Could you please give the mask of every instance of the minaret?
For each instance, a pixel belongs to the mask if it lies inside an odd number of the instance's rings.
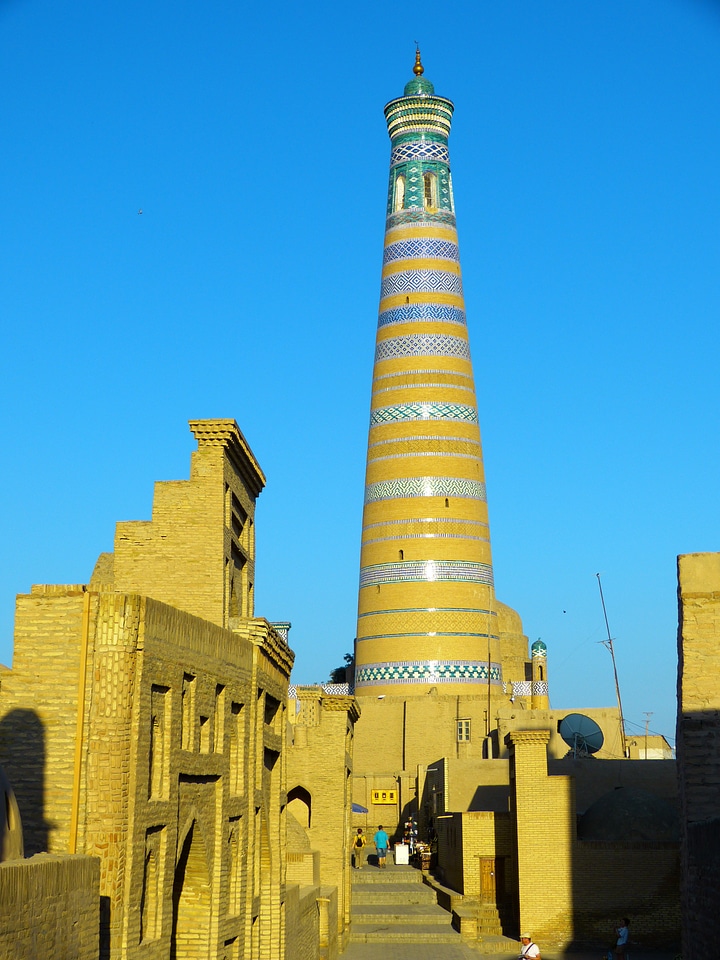
[[[547,648],[542,640],[538,639],[531,645],[531,668],[532,672],[531,691],[531,708],[545,710],[549,709],[547,666]]]
[[[465,315],[448,148],[453,102],[437,95],[425,76],[418,50],[412,80],[405,86],[404,95],[385,106],[391,151],[387,215],[370,418],[363,524],[357,637],[355,647],[355,694],[360,697],[425,695],[433,685],[439,695],[502,696],[502,672],[493,581],[487,507],[477,405]]]

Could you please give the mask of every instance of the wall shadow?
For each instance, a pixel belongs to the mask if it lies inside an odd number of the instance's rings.
[[[0,720],[0,762],[15,793],[22,822],[25,857],[48,851],[49,833],[54,825],[45,819],[45,769],[46,755],[44,730],[41,720],[34,711],[27,709],[14,709]]]

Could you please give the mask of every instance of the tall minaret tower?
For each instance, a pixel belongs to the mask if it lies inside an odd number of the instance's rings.
[[[425,76],[418,50],[412,80],[405,86],[404,95],[385,106],[391,149],[387,215],[370,418],[362,539],[357,638],[355,646],[355,692],[358,697],[408,697],[427,694],[432,686],[441,695],[495,698],[503,695],[497,608],[494,595],[487,507],[477,405],[464,307],[448,146],[454,103],[437,95]]]

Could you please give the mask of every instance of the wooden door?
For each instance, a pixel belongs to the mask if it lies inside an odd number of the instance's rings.
[[[485,857],[480,857],[480,898],[482,902],[496,903],[496,862],[495,858]]]

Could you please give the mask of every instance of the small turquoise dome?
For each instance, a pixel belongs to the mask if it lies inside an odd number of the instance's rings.
[[[533,657],[547,657],[547,648],[545,644],[542,640],[538,639],[531,646],[531,653]]]
[[[404,92],[404,97],[421,97],[434,95],[434,85],[422,76],[416,76],[405,85]]]

